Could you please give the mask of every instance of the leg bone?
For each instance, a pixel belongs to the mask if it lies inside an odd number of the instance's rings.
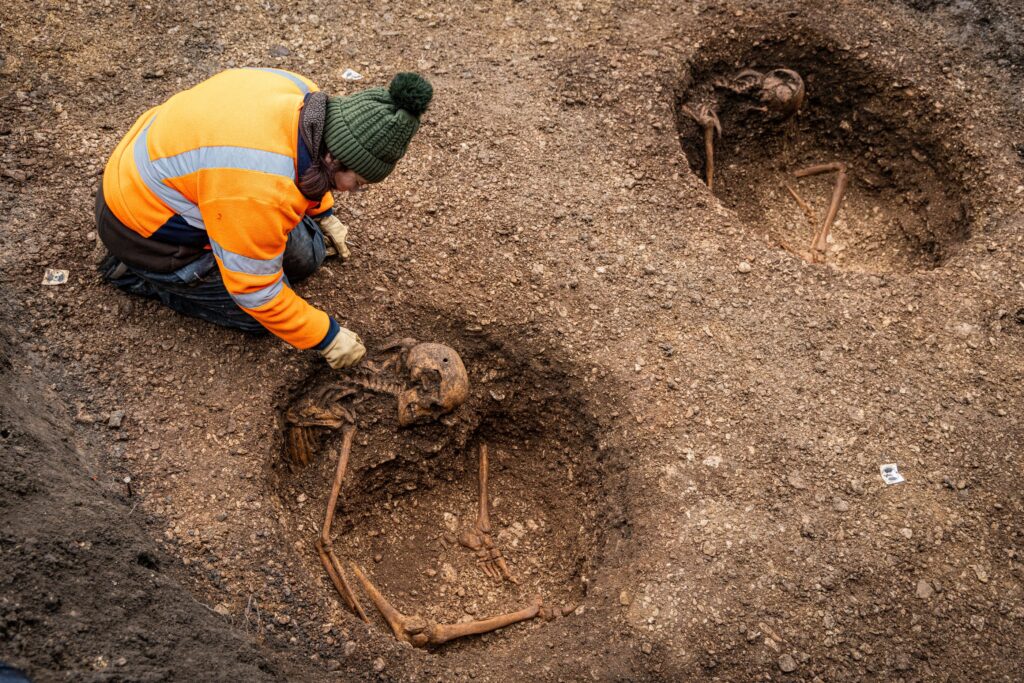
[[[839,209],[849,181],[846,164],[842,162],[832,162],[811,166],[797,171],[793,174],[799,178],[831,172],[837,172],[836,182],[828,210],[821,227],[812,240],[811,247],[812,251],[823,255],[827,249],[827,239],[830,229]]]
[[[328,503],[324,522],[321,533],[315,544],[322,563],[329,577],[345,603],[354,612],[365,622],[369,622],[366,615],[347,580],[341,563],[333,551],[330,533],[342,482],[344,478],[355,430],[354,426],[345,426],[343,433],[343,442]]]
[[[511,573],[499,549],[495,547],[490,534],[488,482],[488,448],[486,443],[481,443],[479,465],[479,507],[477,520],[473,528],[464,530],[459,537],[459,543],[473,551],[482,569],[487,576],[499,582],[507,580],[513,583],[518,583]]]
[[[696,122],[703,129],[706,163],[706,180],[709,190],[713,190],[714,164],[714,139],[715,135],[721,136],[721,125],[714,109],[706,104],[699,104],[695,108],[685,104],[681,108],[682,113]]]
[[[471,622],[455,624],[439,624],[416,615],[404,615],[392,606],[356,564],[351,565],[353,572],[398,639],[418,647],[437,646],[458,638],[490,632],[518,622],[533,618],[539,614],[543,603],[536,597],[530,605],[518,611]]]

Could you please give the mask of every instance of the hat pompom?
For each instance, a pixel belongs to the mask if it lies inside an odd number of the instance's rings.
[[[406,111],[415,117],[419,117],[427,108],[432,98],[433,89],[430,83],[417,73],[409,72],[404,72],[396,75],[391,82],[388,89],[395,106]]]

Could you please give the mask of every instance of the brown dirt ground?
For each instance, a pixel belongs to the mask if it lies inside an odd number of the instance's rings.
[[[1021,101],[1024,10],[1011,2],[500,2],[487,4],[377,2],[87,3],[13,1],[0,17],[0,270],[4,347],[0,360],[0,656],[42,680],[507,680],[511,674],[537,680],[1018,680],[1024,659],[1024,589],[1021,468],[1024,317]],[[375,345],[395,334],[446,342],[461,351],[474,391],[450,432],[436,426],[396,433],[381,402],[357,438],[335,544],[362,564],[401,609],[448,621],[513,608],[535,592],[572,613],[423,653],[397,644],[377,617],[368,627],[342,609],[311,548],[331,477],[330,438],[318,463],[294,475],[279,468],[279,412],[297,387],[323,376],[322,361],[269,338],[254,340],[186,318],[105,287],[93,272],[92,196],[107,155],[138,113],[226,66],[275,65],[306,73],[329,92],[344,93],[412,67],[430,75],[437,98],[405,161],[388,182],[340,203],[352,230],[353,260],[327,267],[299,290]],[[675,108],[701,78],[746,66],[798,68],[808,79],[808,106],[787,129],[726,115],[718,196],[702,184],[700,148]],[[854,182],[836,228],[829,266],[809,265],[779,246],[810,231],[780,183],[796,165],[836,159],[852,164]],[[466,552],[443,537],[472,520],[476,444],[491,442],[495,531],[521,587],[485,583]],[[830,188],[824,180],[799,185],[820,216]],[[877,467],[896,461],[907,482],[885,487]],[[39,285],[45,267],[70,269],[68,285]],[[349,66],[368,78],[355,86],[339,76]]]

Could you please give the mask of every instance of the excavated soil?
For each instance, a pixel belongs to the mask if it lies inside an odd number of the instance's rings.
[[[631,680],[1018,680],[1024,661],[1024,505],[1020,458],[1024,372],[1024,194],[1019,3],[902,1],[499,2],[480,5],[438,2],[38,3],[14,0],[0,19],[0,656],[38,680]],[[565,614],[423,652],[398,643],[375,613],[367,625],[345,610],[314,553],[339,437],[326,433],[314,463],[295,472],[281,464],[281,412],[299,389],[328,375],[319,356],[208,325],[116,291],[97,279],[93,197],[105,160],[138,114],[219,70],[240,66],[276,66],[306,73],[330,93],[345,94],[413,68],[428,75],[438,94],[405,158],[387,181],[337,204],[351,231],[352,260],[331,263],[297,290],[376,348],[396,336],[448,343],[464,357],[473,385],[468,404],[441,424],[398,430],[387,398],[365,400],[333,535],[339,554],[360,564],[400,609],[450,623],[519,607],[536,593]],[[803,73],[809,98],[798,116],[781,126],[731,104],[723,110],[718,187],[710,194],[703,181],[702,144],[678,108],[692,88],[718,75],[781,66]],[[474,520],[478,444],[491,445],[492,532],[519,584],[491,582],[452,536]],[[800,259],[812,226],[781,184],[787,180],[822,218],[833,178],[792,179],[792,170],[825,160],[848,163],[852,179],[824,266]],[[906,481],[884,484],[879,467],[893,462]],[[62,285],[41,285],[47,268],[70,272]]]

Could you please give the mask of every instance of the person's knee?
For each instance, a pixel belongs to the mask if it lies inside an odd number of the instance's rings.
[[[247,320],[240,320],[236,327],[244,333],[255,336],[264,336],[268,334],[268,330],[264,326],[254,319],[250,318]]]
[[[236,305],[233,307],[226,307],[210,317],[210,319],[224,326],[241,331],[248,334],[258,336],[267,334],[268,332],[266,328],[252,316]]]
[[[326,256],[326,248],[323,236],[317,223],[309,217],[304,217],[302,221],[295,227],[289,235],[284,255],[283,266],[285,274],[290,282],[298,282],[312,275],[322,264]]]

